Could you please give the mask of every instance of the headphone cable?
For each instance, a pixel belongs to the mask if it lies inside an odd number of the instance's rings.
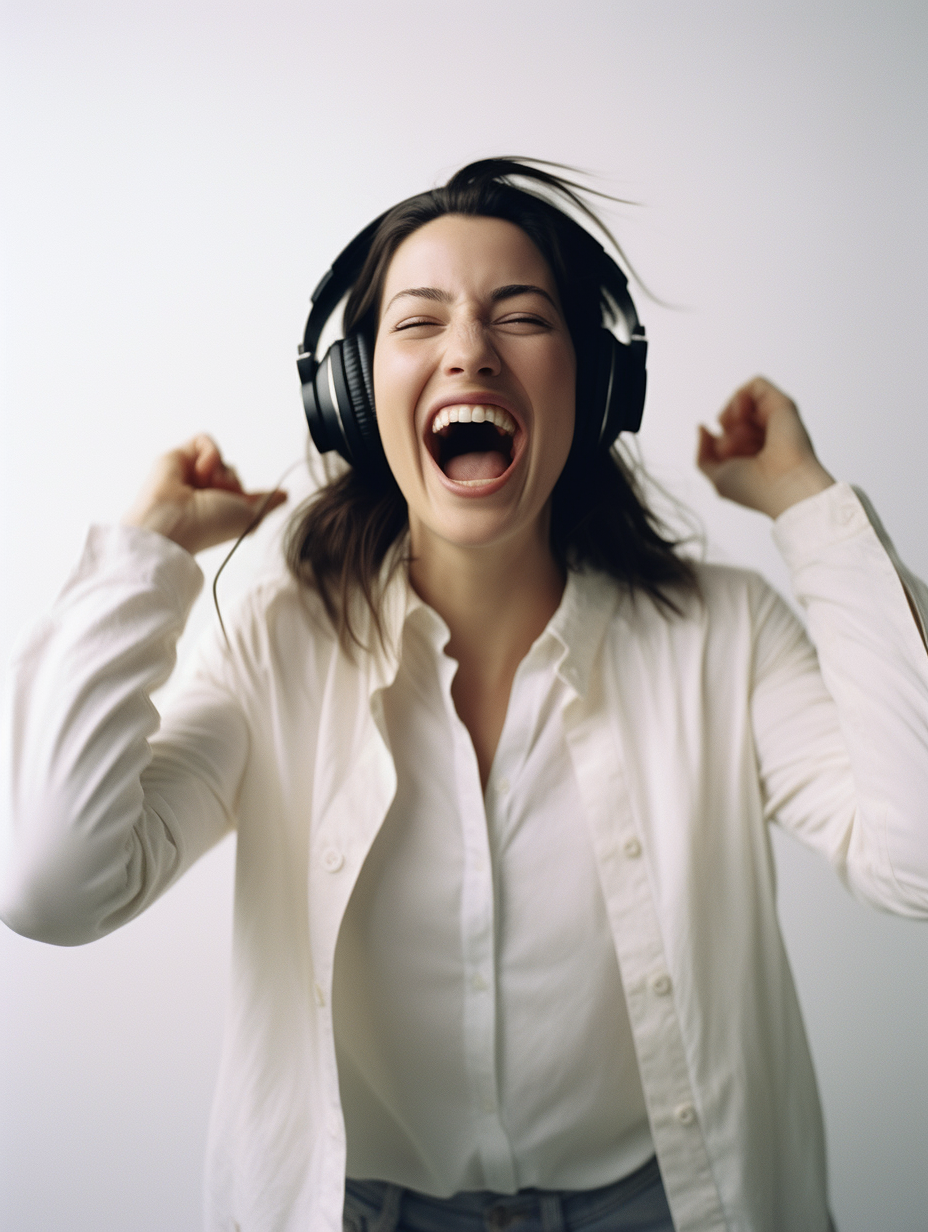
[[[211,589],[213,601],[219,623],[227,647],[231,654],[232,648],[223,619],[218,598],[218,583],[221,575],[234,554],[245,539],[262,521],[272,498],[280,489],[283,482],[298,466],[304,464],[305,460],[301,458],[287,466],[274,486],[261,501],[252,519],[236,540],[222,561],[214,576]]]

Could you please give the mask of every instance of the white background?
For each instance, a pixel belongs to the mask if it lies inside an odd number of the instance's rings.
[[[303,448],[304,430],[293,361],[309,292],[338,250],[375,214],[475,157],[509,152],[559,160],[598,172],[602,188],[641,203],[610,215],[632,261],[667,308],[636,294],[651,340],[649,397],[641,446],[654,472],[701,515],[715,557],[749,563],[785,585],[763,518],[720,504],[690,464],[697,422],[713,415],[735,384],[762,370],[797,397],[825,465],[867,488],[910,565],[928,576],[925,389],[928,10],[919,2],[785,4],[486,0],[378,3],[13,1],[4,6],[2,198],[2,651],[57,592],[91,520],[117,519],[155,454],[201,429],[214,432],[251,485],[270,485]],[[55,950],[0,931],[0,1225],[11,1232],[193,1232],[198,1227],[200,1175],[227,981],[233,847],[226,842],[138,922],[85,950]],[[777,841],[782,915],[820,1077],[829,1131],[833,1205],[840,1232],[924,1232],[928,1214],[928,929],[857,906],[824,868],[788,841]],[[224,594],[231,597],[273,552],[272,527],[230,564]],[[194,623],[213,618],[202,600]]]

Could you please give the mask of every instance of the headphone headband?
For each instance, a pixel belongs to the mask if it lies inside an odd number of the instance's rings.
[[[313,355],[325,326],[345,294],[353,285],[362,269],[375,235],[388,211],[381,214],[364,228],[340,253],[318,283],[311,296],[312,307],[305,328],[300,355]]]

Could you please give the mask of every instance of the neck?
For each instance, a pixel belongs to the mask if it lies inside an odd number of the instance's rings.
[[[415,591],[444,619],[452,635],[446,652],[458,661],[465,671],[491,677],[510,676],[556,610],[564,590],[564,578],[550,551],[546,518],[526,537],[482,547],[459,546],[413,530],[410,578]]]
[[[450,690],[456,708],[473,741],[482,787],[486,787],[508,707],[513,679],[519,664],[558,607],[565,582],[550,552],[548,518],[542,518],[529,534],[489,546],[467,547],[436,538],[417,525],[411,526],[412,560],[409,577],[418,594],[443,617],[451,633],[446,653],[459,664]]]

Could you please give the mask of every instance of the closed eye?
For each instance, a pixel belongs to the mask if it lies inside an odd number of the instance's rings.
[[[510,314],[496,322],[495,325],[506,327],[512,326],[525,327],[519,332],[526,332],[530,329],[550,330],[552,326],[550,322],[543,318],[532,314]]]
[[[442,323],[431,319],[406,319],[396,323],[391,328],[393,332],[400,332],[415,329],[430,327],[441,328]]]
[[[536,331],[549,331],[554,327],[551,321],[537,314],[526,312],[509,312],[508,314],[487,323],[490,327],[501,328],[514,333],[530,333]],[[422,332],[443,329],[450,323],[446,321],[423,317],[413,317],[400,320],[390,326],[390,332],[395,333],[414,331]]]

